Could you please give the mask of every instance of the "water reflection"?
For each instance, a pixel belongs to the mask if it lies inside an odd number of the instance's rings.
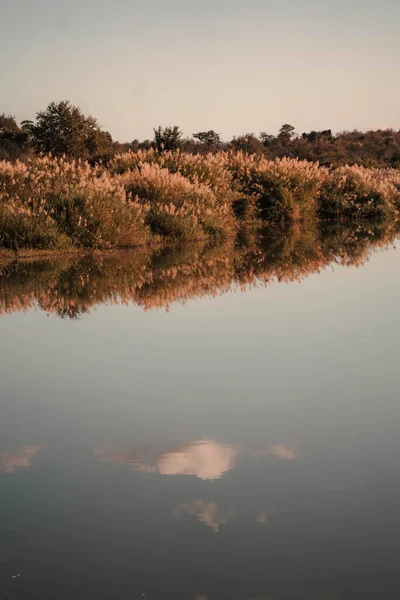
[[[399,229],[398,225],[355,224],[345,227],[337,225],[321,227],[297,224],[288,229],[266,232],[263,237],[244,239],[238,244],[231,241],[219,245],[189,244],[182,248],[141,248],[133,251],[84,256],[20,261],[5,259],[0,264],[0,313],[8,313],[38,306],[43,310],[60,316],[73,318],[89,312],[92,307],[100,304],[133,303],[146,309],[168,307],[175,302],[182,302],[207,295],[212,296],[226,292],[235,287],[246,289],[250,286],[266,284],[272,280],[288,282],[299,280],[332,264],[361,266],[375,248],[384,248],[395,241]]]
[[[151,457],[145,455],[149,453],[147,448],[144,452],[137,452],[99,447],[94,450],[94,455],[105,462],[128,465],[135,471],[150,473],[158,473],[162,475],[177,475],[194,476],[200,479],[210,481],[219,479],[226,473],[234,468],[239,456],[250,457],[256,459],[270,456],[285,460],[294,460],[299,457],[295,451],[282,444],[268,446],[263,449],[252,449],[244,447],[235,447],[229,444],[223,444],[210,440],[197,440],[177,447],[168,451],[155,454]]]
[[[277,444],[277,445],[272,446],[269,451],[269,454],[271,454],[281,459],[288,460],[294,460],[298,458],[298,457],[297,453],[281,444]]]
[[[222,525],[225,525],[234,519],[244,517],[247,522],[253,522],[260,525],[266,524],[273,511],[263,510],[250,515],[245,515],[236,508],[232,506],[228,507],[223,507],[215,501],[198,498],[194,500],[177,505],[175,512],[175,518],[183,518],[187,516],[193,516],[197,519],[199,523],[203,524],[211,529],[215,533],[219,533]]]
[[[237,451],[231,446],[219,444],[209,440],[204,440],[191,443],[175,451],[166,453],[160,456],[157,461],[157,467],[159,472],[163,475],[193,475],[201,479],[208,480],[219,479],[225,473],[233,468],[235,464]]]
[[[216,502],[199,499],[194,500],[194,501],[181,504],[175,509],[175,515],[177,518],[181,518],[186,515],[195,516],[199,522],[211,528],[214,533],[218,533],[221,525],[228,523],[229,520],[235,516],[235,510],[231,508],[229,509],[221,509]]]
[[[128,465],[137,471],[148,472],[157,472],[163,475],[192,475],[204,480],[212,480],[221,478],[225,473],[234,467],[237,455],[237,450],[231,446],[222,444],[209,440],[199,440],[179,446],[171,451],[160,453],[153,458],[153,464],[146,464],[139,454],[104,448],[95,449],[95,455],[105,461],[119,463]]]
[[[133,598],[235,600],[270,598],[287,600],[399,598],[400,487],[398,478],[399,434],[397,307],[400,300],[398,274],[400,257],[394,252],[377,257],[368,268],[310,280],[302,285],[284,286],[174,310],[169,314],[150,315],[138,310],[103,310],[78,326],[32,313],[22,318],[0,317],[5,350],[0,361],[0,526],[1,592],[23,598]],[[292,282],[330,264],[361,265],[371,252],[395,240],[395,230],[374,227],[318,231],[297,227],[283,236],[247,241],[236,247],[193,245],[184,249],[163,249],[6,264],[0,284],[0,304],[8,312],[36,306],[62,316],[80,316],[99,303],[134,302],[145,309],[231,289],[266,284],[272,279]]]
[[[31,467],[34,459],[41,450],[41,445],[33,445],[31,446],[24,446],[24,447],[14,451],[10,451],[0,450],[0,474],[12,474],[15,470],[20,468],[27,469]]]

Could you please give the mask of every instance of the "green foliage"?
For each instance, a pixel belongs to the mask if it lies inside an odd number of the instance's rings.
[[[27,248],[32,248],[44,250],[64,250],[71,248],[72,244],[65,235],[61,234],[53,220],[43,213],[36,214],[32,211],[21,206],[10,205],[4,203],[0,203],[0,247],[15,250]]]
[[[251,154],[262,155],[271,160],[287,157],[315,162],[328,167],[333,166],[356,165],[379,168],[400,168],[400,131],[390,129],[362,132],[356,130],[342,132],[334,135],[331,129],[315,130],[297,135],[292,125],[286,123],[282,125],[277,135],[261,132],[258,138],[253,132],[233,137],[230,143],[224,143],[219,134],[212,130],[193,133],[193,139],[184,139],[179,126],[154,128],[154,140],[135,140],[131,143],[113,142],[110,133],[101,130],[95,118],[85,116],[79,107],[74,106],[68,101],[61,102],[51,102],[45,110],[38,112],[35,121],[24,120],[19,126],[14,116],[2,114],[0,118],[0,159],[13,160],[29,156],[33,151],[89,160],[91,164],[103,163],[108,164],[114,154],[129,151],[148,150],[153,148],[160,154],[180,150],[188,154],[218,153],[222,148]]]
[[[278,138],[282,141],[286,143],[290,142],[295,135],[295,129],[292,125],[288,124],[284,124],[279,131],[278,136]]]
[[[154,144],[157,151],[160,152],[176,151],[181,147],[183,134],[180,130],[178,126],[174,125],[176,126],[163,128],[160,126],[156,129],[154,129]]]
[[[56,198],[52,204],[52,211],[53,217],[60,230],[66,233],[76,246],[97,249],[119,248],[145,245],[149,240],[149,233],[141,217],[141,209],[137,205],[127,202],[121,202],[114,196],[100,191],[89,198],[83,194],[70,198]]]
[[[65,155],[70,157],[87,159],[92,157],[109,153],[112,146],[112,140],[110,134],[101,130],[94,117],[85,117],[80,108],[72,105],[67,101],[50,103],[45,111],[38,112],[34,123],[25,122],[30,132],[32,143],[36,151],[44,153],[50,153],[55,156]]]
[[[319,217],[326,219],[358,219],[385,220],[398,216],[400,207],[400,175],[398,171],[392,170],[367,169],[359,166],[345,166],[331,171],[328,177],[323,182],[319,204]]]
[[[353,165],[357,164],[366,167],[387,167],[400,168],[400,131],[395,131],[390,129],[364,132],[357,131],[345,132],[333,135],[331,129],[326,129],[321,131],[312,131],[308,133],[303,133],[301,137],[286,136],[282,137],[281,132],[277,137],[264,133],[260,134],[261,139],[264,146],[264,153],[266,157],[272,159],[286,156],[314,162],[318,161],[321,165],[338,167],[348,164]]]
[[[19,127],[14,116],[0,114],[0,159],[15,159],[25,152],[27,148],[29,136],[28,131]]]
[[[264,151],[264,146],[256,136],[252,133],[248,133],[238,137],[234,137],[231,142],[231,146],[235,149],[239,151],[244,152],[251,154],[257,154],[261,155]]]
[[[2,137],[13,136],[20,133],[21,130],[13,116],[9,115],[8,116],[4,113],[0,115],[0,136]]]
[[[211,130],[204,132],[200,132],[193,134],[193,138],[198,140],[198,141],[206,146],[210,147],[214,146],[216,147],[220,146],[221,142],[220,135],[213,130]]]

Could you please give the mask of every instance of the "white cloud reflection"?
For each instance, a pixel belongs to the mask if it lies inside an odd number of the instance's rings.
[[[195,516],[199,522],[211,528],[214,533],[218,533],[221,525],[226,523],[235,515],[235,511],[232,509],[221,509],[217,503],[213,501],[209,501],[201,499],[196,499],[194,501],[180,504],[175,511],[175,515],[177,518],[181,518],[187,515]]]
[[[249,515],[233,507],[222,507],[215,501],[198,498],[191,501],[179,504],[174,512],[176,518],[183,518],[186,516],[195,516],[199,523],[203,524],[211,529],[215,533],[219,533],[221,525],[224,525],[231,521],[235,518],[242,519],[262,525],[267,523],[273,512],[263,509],[258,512]]]
[[[15,451],[6,451],[0,450],[0,473],[9,474],[13,473],[17,468],[30,468],[33,460],[41,450],[41,445],[30,445],[32,446],[27,446]]]
[[[298,457],[297,453],[295,452],[291,449],[281,444],[276,444],[278,445],[274,445],[269,448],[268,454],[276,456],[278,458],[286,460],[296,460]]]
[[[135,471],[152,473],[157,472],[162,475],[175,475],[194,476],[203,480],[218,480],[226,473],[234,468],[239,455],[255,458],[270,456],[285,460],[296,460],[298,456],[296,452],[282,444],[278,444],[266,447],[263,451],[254,451],[246,449],[240,450],[229,444],[223,444],[210,440],[204,439],[183,444],[168,451],[160,452],[150,457],[145,458],[141,453],[100,447],[95,449],[94,454],[103,461],[128,465]]]
[[[210,440],[203,440],[190,443],[181,447],[177,450],[165,453],[160,455],[157,460],[157,470],[164,475],[193,475],[204,480],[212,480],[221,478],[223,474],[232,469],[236,463],[237,451],[232,446],[219,444]]]

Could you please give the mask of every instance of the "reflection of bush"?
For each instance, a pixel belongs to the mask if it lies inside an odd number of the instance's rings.
[[[219,244],[196,243],[179,246],[151,248],[144,247],[126,251],[46,259],[10,261],[0,270],[1,280],[0,311],[5,312],[23,310],[37,305],[43,310],[65,316],[74,317],[89,311],[91,307],[100,304],[133,303],[147,309],[163,307],[167,308],[173,303],[206,296],[215,296],[236,287],[244,288],[275,280],[288,282],[301,279],[331,264],[357,265],[362,264],[374,248],[386,246],[396,238],[398,227],[379,224],[343,226],[339,224],[320,227],[295,223],[283,229],[270,227],[260,240],[255,236],[243,237],[238,244],[231,237]]]

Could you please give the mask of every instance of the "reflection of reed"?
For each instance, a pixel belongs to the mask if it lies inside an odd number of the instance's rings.
[[[167,308],[173,303],[206,296],[215,296],[236,287],[244,289],[274,280],[287,282],[299,280],[331,264],[362,265],[374,248],[387,246],[397,238],[398,227],[355,224],[351,227],[334,227],[314,228],[309,224],[303,229],[301,225],[296,224],[283,231],[269,231],[262,240],[247,239],[236,245],[230,240],[221,245],[188,244],[182,248],[143,249],[105,254],[23,261],[10,261],[0,269],[0,313],[9,313],[37,306],[45,311],[68,317],[75,317],[88,312],[91,307],[102,304],[133,303],[147,309],[163,307]]]

